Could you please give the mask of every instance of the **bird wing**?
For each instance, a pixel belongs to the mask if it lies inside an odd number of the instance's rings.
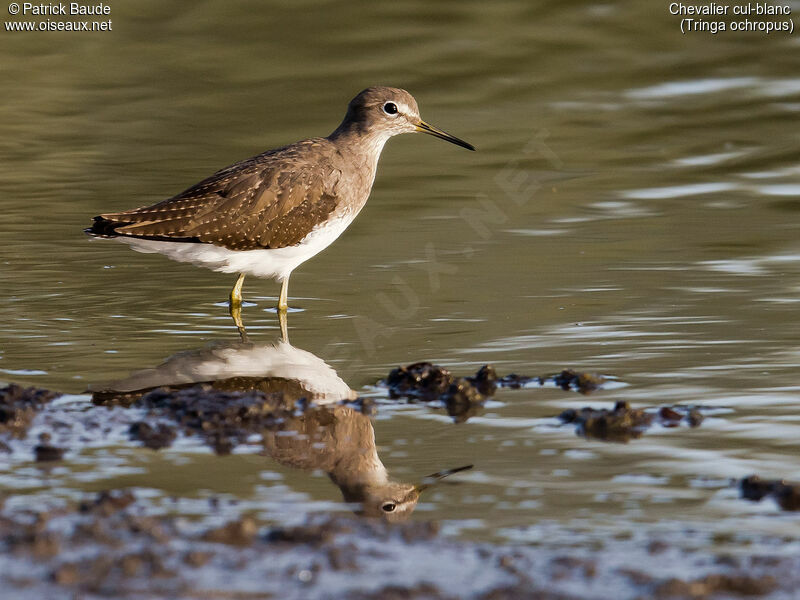
[[[279,248],[298,244],[310,233],[314,226],[333,212],[338,204],[336,185],[341,173],[322,151],[312,162],[307,159],[308,150],[324,149],[323,140],[309,140],[279,150],[266,153],[228,167],[173,197],[154,205],[116,213],[108,213],[96,217],[90,233],[172,241],[192,241],[213,244],[236,250]]]

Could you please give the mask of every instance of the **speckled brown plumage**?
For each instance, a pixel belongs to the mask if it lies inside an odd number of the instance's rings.
[[[280,248],[297,244],[321,221],[325,220],[344,199],[339,196],[337,188],[341,174],[340,166],[335,164],[337,158],[341,159],[330,141],[321,138],[303,141],[280,149],[270,151],[228,167],[173,197],[154,205],[116,213],[108,213],[97,216],[88,233],[109,237],[126,236],[150,239],[209,243],[233,250],[244,250]],[[306,158],[310,152],[316,155],[316,160],[310,163]]]

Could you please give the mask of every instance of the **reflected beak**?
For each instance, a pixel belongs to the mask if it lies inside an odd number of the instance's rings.
[[[422,483],[416,485],[414,489],[418,492],[421,492],[428,488],[429,488],[452,474],[471,469],[474,467],[470,464],[465,466],[446,470],[435,473],[428,476],[423,479]]]
[[[460,146],[472,151],[475,151],[475,147],[467,142],[458,138],[420,120],[416,125],[416,131],[426,133]]]

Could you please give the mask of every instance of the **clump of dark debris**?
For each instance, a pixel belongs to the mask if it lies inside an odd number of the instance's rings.
[[[150,423],[146,421],[137,421],[130,426],[129,433],[131,439],[141,441],[145,447],[156,450],[168,447],[173,443],[177,435],[175,428],[164,423]]]
[[[576,371],[572,369],[565,369],[556,374],[544,376],[533,376],[519,375],[514,373],[495,379],[496,387],[518,389],[530,385],[553,385],[567,391],[575,391],[582,394],[588,394],[600,388],[606,382],[606,378],[598,374]],[[484,368],[493,368],[488,366]]]
[[[457,422],[462,422],[478,413],[488,397],[492,396],[498,388],[518,389],[533,384],[541,386],[552,384],[562,389],[576,391],[586,394],[601,387],[605,380],[602,376],[589,373],[582,373],[567,369],[555,375],[537,377],[514,374],[499,377],[492,365],[484,365],[473,376],[457,377],[445,368],[428,362],[419,362],[406,366],[402,366],[392,370],[386,378],[378,383],[387,387],[391,398],[403,398],[417,402],[440,402]]]
[[[583,394],[587,394],[602,387],[606,380],[603,376],[597,374],[581,372],[577,372],[571,369],[565,369],[560,373],[551,377],[556,385],[566,391],[576,391]],[[542,378],[538,378],[540,385],[544,385],[549,378]]]
[[[280,393],[266,393],[255,390],[247,392],[217,390],[208,385],[199,385],[177,390],[158,388],[145,394],[134,403],[148,409],[151,416],[176,421],[178,427],[188,434],[199,434],[217,454],[228,454],[235,446],[244,442],[253,433],[261,434],[265,429],[273,428],[280,419],[292,413],[292,408],[286,406]],[[160,448],[170,445],[176,436],[175,430],[162,422],[154,423],[139,421],[131,426],[130,434],[133,438],[143,441],[147,447]]]
[[[42,433],[39,437],[39,444],[34,447],[35,460],[38,462],[43,462],[58,461],[62,459],[66,449],[57,447],[51,444],[51,435],[48,433]]]
[[[410,365],[393,369],[383,382],[389,389],[390,397],[395,398],[403,397],[423,401],[435,401],[447,390],[454,380],[453,375],[446,369],[428,362],[419,362]]]
[[[390,398],[406,398],[411,401],[426,402],[440,402],[457,422],[463,422],[478,412],[488,397],[495,393],[497,377],[492,366],[484,366],[472,377],[455,378],[446,368],[427,362],[419,362],[407,366],[394,369],[382,383],[388,387]]]
[[[782,510],[789,511],[796,511],[800,510],[800,483],[792,483],[781,480],[764,480],[756,475],[751,475],[741,480],[739,485],[740,489],[741,497],[753,501],[759,501],[768,496],[772,497]]]
[[[48,390],[31,387],[26,388],[16,384],[11,384],[4,388],[0,389],[0,434],[5,434],[17,438],[23,438],[31,424],[34,416],[39,411],[48,403],[62,395],[61,393]]]
[[[82,501],[78,506],[79,513],[88,513],[95,514],[99,516],[109,517],[118,511],[125,509],[134,503],[136,499],[133,493],[128,490],[119,490],[111,491],[105,490],[100,492],[93,498]]]
[[[655,423],[665,427],[676,427],[684,422],[691,427],[699,426],[703,418],[698,408],[677,406],[656,409],[631,408],[629,404],[621,401],[616,403],[612,410],[586,407],[579,410],[569,409],[561,413],[558,418],[565,424],[576,424],[576,434],[589,438],[594,438],[606,441],[625,442],[641,437],[644,432]]]

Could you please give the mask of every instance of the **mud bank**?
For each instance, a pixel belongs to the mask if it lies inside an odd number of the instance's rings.
[[[4,599],[81,597],[94,598],[354,598],[366,600],[392,598],[472,598],[486,600],[513,598],[590,599],[599,598],[789,598],[800,583],[800,559],[779,551],[782,539],[765,544],[776,552],[757,550],[734,553],[693,550],[678,539],[656,540],[647,532],[629,539],[608,537],[599,543],[509,545],[458,541],[441,534],[437,523],[419,519],[396,523],[411,516],[423,485],[391,479],[380,461],[369,414],[374,407],[369,400],[343,400],[324,407],[304,400],[304,387],[272,379],[269,386],[233,383],[166,386],[122,394],[96,393],[93,405],[84,396],[80,410],[64,410],[58,392],[12,387],[0,391],[3,418],[1,436],[13,458],[19,449],[38,460],[67,461],[89,443],[135,444],[165,451],[182,436],[200,440],[220,455],[250,444],[283,465],[326,472],[355,514],[315,515],[299,526],[279,527],[251,509],[226,508],[224,516],[215,500],[198,516],[169,515],[134,490],[118,489],[53,508],[31,507],[25,496],[7,494],[0,508],[0,594]],[[513,375],[500,378],[487,366],[471,377],[458,378],[427,362],[396,370],[395,384],[420,401],[443,402],[441,396],[467,399],[455,405],[477,407],[499,387],[540,387],[540,380]],[[619,403],[613,410],[587,408],[562,414],[563,421],[604,439],[638,435],[649,427],[697,426],[703,413],[681,406],[641,410]],[[791,484],[749,478],[741,483],[744,497],[755,499],[771,496],[784,504],[797,496]],[[567,372],[556,386],[578,391],[579,382],[598,380]],[[367,453],[371,460],[356,461]]]
[[[386,524],[376,520],[351,517],[316,517],[296,527],[271,527],[246,514],[222,524],[188,523],[182,518],[149,515],[147,503],[126,490],[100,493],[73,506],[53,510],[0,512],[0,585],[5,599],[78,597],[119,598],[163,597],[180,598],[356,598],[365,600],[395,598],[465,598],[487,600],[526,598],[562,599],[593,598],[659,598],[777,597],[800,583],[800,559],[753,555],[747,559],[686,553],[680,557],[685,578],[659,566],[665,547],[611,539],[602,549],[577,548],[564,551],[533,547],[516,547],[451,541],[441,536],[435,523]],[[210,502],[208,521],[213,521],[215,506]]]

